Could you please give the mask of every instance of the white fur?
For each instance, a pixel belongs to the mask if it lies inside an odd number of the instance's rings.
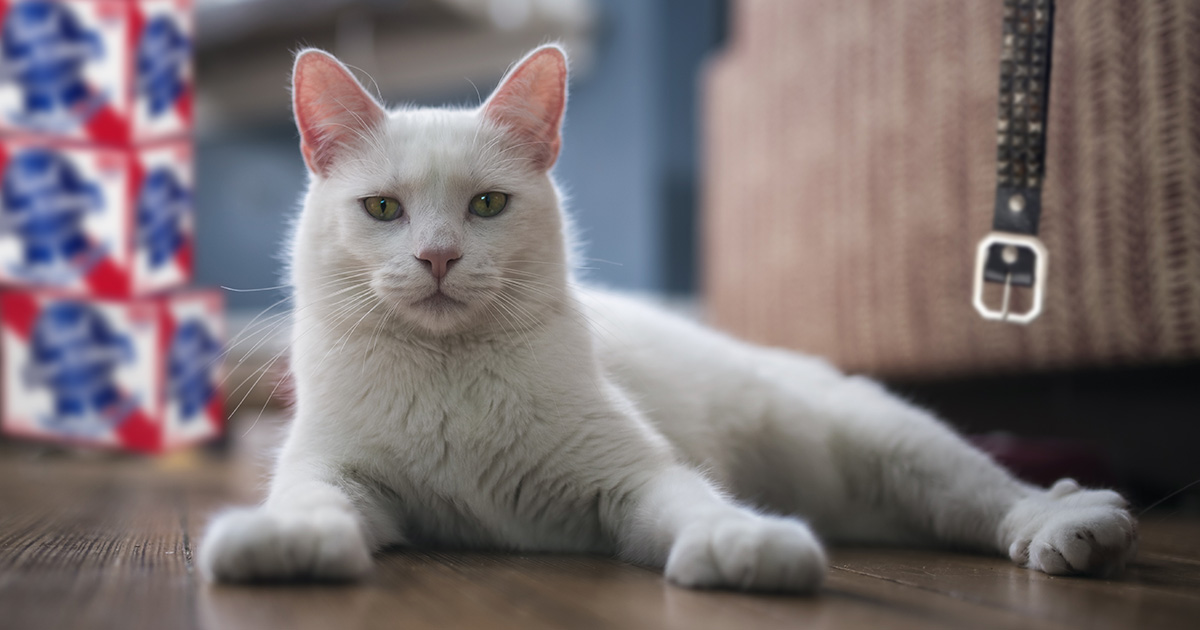
[[[1134,548],[1133,520],[1117,495],[1061,483],[1048,492],[1018,482],[925,411],[901,401],[870,380],[845,376],[820,359],[740,342],[629,298],[580,287],[573,280],[558,193],[549,173],[529,167],[520,149],[482,110],[402,109],[391,112],[385,128],[362,129],[351,159],[343,158],[327,176],[313,175],[292,248],[296,306],[291,360],[298,394],[296,415],[264,505],[218,516],[200,548],[200,565],[212,580],[354,578],[369,570],[369,553],[388,545],[605,553],[664,570],[668,579],[685,586],[810,592],[821,584],[826,560],[816,534],[830,541],[945,545],[1013,555],[1013,561],[1049,572],[1108,573],[1123,564]],[[457,246],[463,252],[439,288],[457,303],[420,304],[440,286],[414,254],[428,245]],[[371,195],[396,196],[405,206],[405,218],[385,224],[366,215],[357,199]],[[508,209],[485,220],[464,212],[470,196],[495,189],[511,194]]]

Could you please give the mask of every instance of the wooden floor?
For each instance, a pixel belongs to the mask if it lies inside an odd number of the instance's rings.
[[[207,585],[194,568],[195,544],[206,520],[217,506],[253,499],[260,491],[254,469],[239,459],[211,459],[195,453],[155,460],[61,454],[11,445],[0,449],[0,626],[3,630],[78,628],[146,629],[369,628],[803,628],[1200,628],[1200,522],[1159,516],[1142,521],[1142,551],[1136,564],[1116,581],[1055,578],[1013,567],[1004,560],[924,551],[862,549],[833,551],[827,588],[816,597],[756,596],[722,592],[695,592],[669,586],[654,572],[597,557],[399,552],[380,557],[374,575],[364,584],[237,587]]]

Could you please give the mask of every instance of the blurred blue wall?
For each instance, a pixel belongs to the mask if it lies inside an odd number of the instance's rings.
[[[695,290],[695,239],[697,135],[697,73],[704,58],[722,39],[725,23],[724,0],[604,0],[595,62],[587,74],[573,79],[565,131],[565,143],[555,174],[570,197],[570,207],[586,245],[589,280],[614,287],[657,292],[688,293]],[[288,221],[297,211],[305,176],[293,125],[281,122],[207,135],[198,139],[198,230],[197,283],[259,289],[280,284],[280,253]],[[228,293],[227,300],[232,308],[261,308],[280,298],[279,292]],[[460,94],[406,95],[406,100],[427,104],[475,102],[475,88],[465,83]]]

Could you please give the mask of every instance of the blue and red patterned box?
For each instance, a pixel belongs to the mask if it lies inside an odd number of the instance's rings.
[[[145,298],[114,300],[78,297],[51,291],[6,292],[0,296],[0,417],[4,432],[16,436],[145,452],[158,452],[212,438],[221,432],[223,421],[221,377],[223,327],[221,295],[214,291],[189,291]]]
[[[87,144],[123,145],[184,136],[191,131],[193,91],[192,38],[192,0],[0,0],[0,133],[8,135],[32,134]]]
[[[178,291],[192,279],[194,189],[192,145],[192,0],[0,0],[0,287],[0,425],[10,435],[153,452],[218,436],[224,423],[218,375],[223,337],[221,296],[213,291]]]
[[[0,144],[0,285],[58,288],[79,294],[111,297],[143,295],[185,285],[191,279],[193,226],[193,176],[191,144],[180,140],[131,148],[58,145],[39,140],[9,139]]]

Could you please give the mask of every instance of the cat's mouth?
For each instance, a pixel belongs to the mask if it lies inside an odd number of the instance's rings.
[[[459,300],[450,297],[439,289],[431,294],[415,302],[414,306],[437,312],[441,312],[463,308],[467,305]]]

